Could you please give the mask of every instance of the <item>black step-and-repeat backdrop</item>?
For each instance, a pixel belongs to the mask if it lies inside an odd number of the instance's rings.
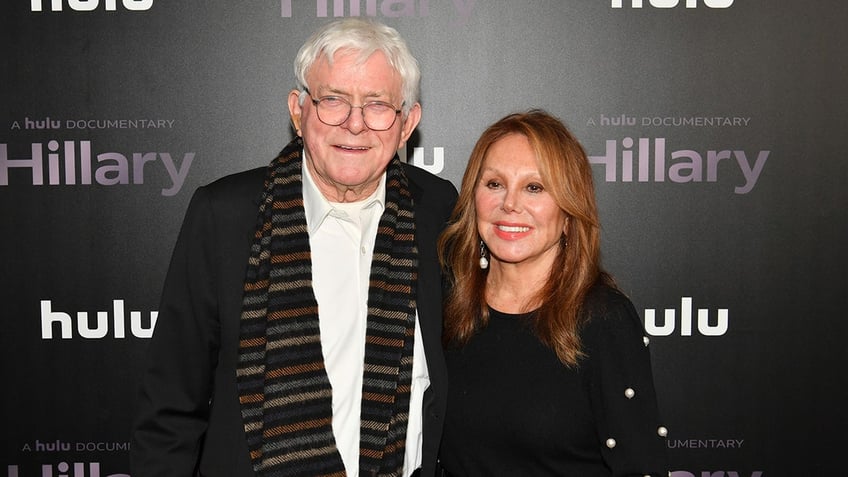
[[[2,403],[0,477],[122,477],[127,475],[130,418],[141,359],[156,322],[158,297],[173,242],[193,189],[222,175],[267,163],[292,136],[284,103],[294,81],[291,64],[298,47],[316,27],[338,16],[374,17],[399,29],[422,65],[423,121],[403,155],[408,161],[458,183],[471,148],[484,127],[510,112],[541,106],[563,119],[583,142],[594,165],[603,225],[604,262],[636,304],[651,337],[655,371],[674,477],[836,476],[848,474],[844,457],[848,419],[848,219],[846,115],[848,108],[848,5],[839,1],[759,0],[229,0],[7,0],[2,6],[2,79],[0,117],[0,210],[3,219],[0,276]]]

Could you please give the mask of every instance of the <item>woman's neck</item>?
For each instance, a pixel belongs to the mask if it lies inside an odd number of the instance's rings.
[[[485,293],[486,302],[491,307],[502,312],[512,314],[519,314],[528,312],[537,308],[542,304],[538,302],[538,295],[545,285],[549,272],[542,272],[538,270],[529,270],[525,267],[516,266],[513,264],[493,263],[487,278]]]

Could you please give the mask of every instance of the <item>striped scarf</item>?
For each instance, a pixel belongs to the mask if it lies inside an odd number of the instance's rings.
[[[332,392],[322,355],[317,301],[312,289],[311,256],[302,193],[302,140],[296,139],[268,166],[265,188],[245,279],[237,377],[243,421],[254,470],[260,476],[345,476],[345,471],[332,431]],[[417,255],[412,205],[407,179],[396,156],[387,168],[385,209],[378,225],[370,275],[360,431],[360,476],[401,476],[403,466],[411,382],[416,299]]]

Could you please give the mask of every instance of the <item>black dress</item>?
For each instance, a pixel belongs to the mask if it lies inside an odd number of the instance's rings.
[[[573,477],[667,475],[665,429],[659,422],[649,354],[641,323],[630,300],[609,287],[599,286],[590,291],[586,304],[590,319],[580,333],[585,354],[577,368],[568,368],[559,361],[554,352],[539,341],[529,325],[529,315],[511,315],[492,310],[489,325],[478,333],[464,348],[446,350],[449,380],[448,404],[440,456],[441,464],[451,475],[466,477],[519,476],[548,476]]]

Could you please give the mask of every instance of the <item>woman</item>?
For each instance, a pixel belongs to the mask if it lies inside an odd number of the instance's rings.
[[[445,305],[445,343],[450,385],[447,412],[440,457],[444,475],[465,477],[486,476],[620,476],[667,475],[665,448],[666,429],[659,424],[647,339],[634,307],[600,266],[599,225],[595,202],[591,168],[583,148],[560,121],[541,110],[507,116],[488,128],[478,141],[469,160],[451,223],[440,239],[441,262],[452,278],[452,288]]]

